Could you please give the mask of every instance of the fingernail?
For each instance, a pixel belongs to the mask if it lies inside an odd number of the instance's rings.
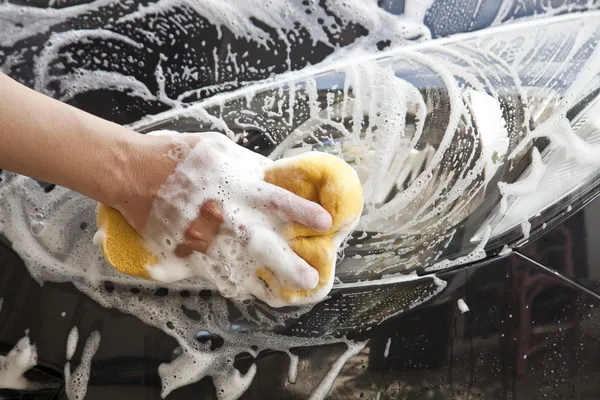
[[[315,225],[318,226],[318,229],[324,231],[328,230],[331,227],[332,223],[332,219],[331,215],[327,212],[321,212],[315,219]]]

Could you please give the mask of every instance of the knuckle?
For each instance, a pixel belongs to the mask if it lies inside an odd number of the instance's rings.
[[[208,200],[203,203],[200,210],[200,214],[205,217],[218,221],[220,223],[224,221],[224,218],[221,205],[218,201],[214,200]]]
[[[193,251],[190,247],[184,244],[181,244],[177,246],[175,250],[175,254],[176,256],[181,258],[185,258],[191,255]]]

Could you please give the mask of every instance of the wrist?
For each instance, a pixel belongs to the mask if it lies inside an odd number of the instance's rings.
[[[119,126],[112,134],[113,139],[103,138],[102,146],[98,157],[100,165],[97,165],[97,169],[94,175],[92,192],[94,193],[93,199],[106,205],[117,208],[122,201],[124,196],[128,189],[128,183],[130,180],[130,173],[131,165],[134,164],[134,158],[141,139],[139,134],[127,131]]]
[[[170,138],[139,134],[128,131],[118,143],[111,156],[114,161],[110,167],[111,179],[104,180],[104,186],[103,190],[108,205],[119,210],[133,227],[139,231],[143,229],[154,199],[161,185],[175,169],[177,162],[168,156],[173,144]]]

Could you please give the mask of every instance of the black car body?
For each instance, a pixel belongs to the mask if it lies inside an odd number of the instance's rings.
[[[379,205],[389,203],[411,187],[444,143],[445,129],[455,120],[456,128],[421,202],[411,203],[414,208],[435,208],[436,185],[443,180],[460,193],[432,218],[419,224],[411,216],[384,232],[363,228],[350,238],[343,262],[338,267],[339,280],[329,298],[308,310],[278,312],[263,306],[230,312],[223,328],[242,336],[253,332],[291,339],[284,347],[235,353],[234,367],[244,374],[255,367],[256,375],[241,398],[308,398],[332,383],[329,398],[404,399],[485,399],[600,398],[600,386],[595,379],[600,370],[598,299],[600,255],[594,244],[600,209],[595,146],[599,64],[594,64],[600,24],[595,5],[577,1],[554,2],[435,1],[423,8],[403,1],[385,1],[366,7],[373,14],[346,11],[335,2],[275,2],[262,11],[294,16],[290,27],[273,26],[254,16],[251,23],[261,34],[242,31],[221,21],[240,17],[228,15],[214,2],[98,2],[25,2],[0,4],[0,69],[22,83],[95,114],[144,132],[165,128],[180,131],[222,130],[262,155],[283,155],[282,143],[300,129],[311,130],[312,107],[341,104],[336,121],[351,132],[356,120],[344,111],[349,86],[358,105],[357,75],[382,68],[411,84],[430,111],[425,117],[408,106],[404,122],[414,136],[422,122],[423,138],[414,142],[414,170],[379,191]],[[0,244],[0,344],[5,355],[26,332],[37,347],[38,361],[26,376],[42,385],[29,390],[2,389],[4,399],[65,399],[65,343],[73,325],[85,339],[97,330],[102,336],[92,359],[86,399],[159,399],[162,392],[158,366],[174,359],[184,346],[165,330],[110,300],[111,293],[126,293],[130,301],[160,302],[168,295],[196,304],[213,304],[218,294],[194,287],[139,287],[107,277],[97,282],[106,302],[87,296],[78,277],[55,282],[31,275],[20,255],[18,238],[7,236]],[[525,217],[503,224],[515,203],[501,206],[502,182],[513,183],[535,173],[536,157],[543,157],[544,168],[557,167],[537,191],[522,192],[525,210],[543,192],[552,196]],[[582,161],[585,171],[557,156],[574,148],[550,146],[561,139],[544,131],[521,148],[524,137],[548,127],[559,112],[575,134],[587,140],[591,152]],[[487,156],[484,129],[492,97],[509,132],[502,152]],[[168,399],[222,398],[209,376],[171,392]],[[347,150],[339,127],[302,142],[322,151]],[[217,354],[229,345],[226,338],[198,321],[194,340]],[[437,66],[451,66],[465,111],[459,119],[450,117],[456,100]],[[265,118],[260,109],[272,96],[273,111],[280,100],[293,111]],[[78,216],[75,235],[92,234],[89,209]],[[306,16],[327,15],[319,39]],[[39,196],[62,190],[39,181]],[[21,209],[7,213],[28,215],[34,207],[23,200]],[[74,365],[86,355],[81,343],[73,355]],[[340,361],[354,343],[362,343],[345,363]],[[489,99],[476,98],[471,89],[489,93]],[[380,252],[382,235],[393,243]],[[379,25],[401,20],[403,28]],[[134,77],[128,81],[113,80],[116,75]],[[297,356],[297,376],[289,367]],[[260,314],[282,323],[265,323]],[[405,9],[410,9],[412,20],[405,20]],[[338,366],[340,374],[327,374]],[[529,44],[533,50],[519,54]]]

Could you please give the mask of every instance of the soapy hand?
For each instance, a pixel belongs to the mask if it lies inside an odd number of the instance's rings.
[[[244,269],[245,264],[258,262],[270,268],[281,280],[301,289],[313,289],[319,281],[319,273],[303,259],[293,252],[281,233],[283,228],[294,221],[317,231],[327,231],[333,222],[328,212],[319,205],[263,180],[264,171],[273,161],[237,145],[220,133],[180,134],[169,132],[156,132],[148,137],[147,158],[136,168],[138,176],[116,207],[126,219],[144,238],[153,252],[169,259],[171,254],[184,261],[183,267],[169,267],[169,263],[149,269],[152,278],[163,281],[173,281],[196,275],[203,275],[217,284],[220,290],[235,291],[235,286],[251,276],[252,268]],[[202,264],[206,271],[200,271],[197,264]],[[232,266],[239,266],[240,270],[230,270]]]

